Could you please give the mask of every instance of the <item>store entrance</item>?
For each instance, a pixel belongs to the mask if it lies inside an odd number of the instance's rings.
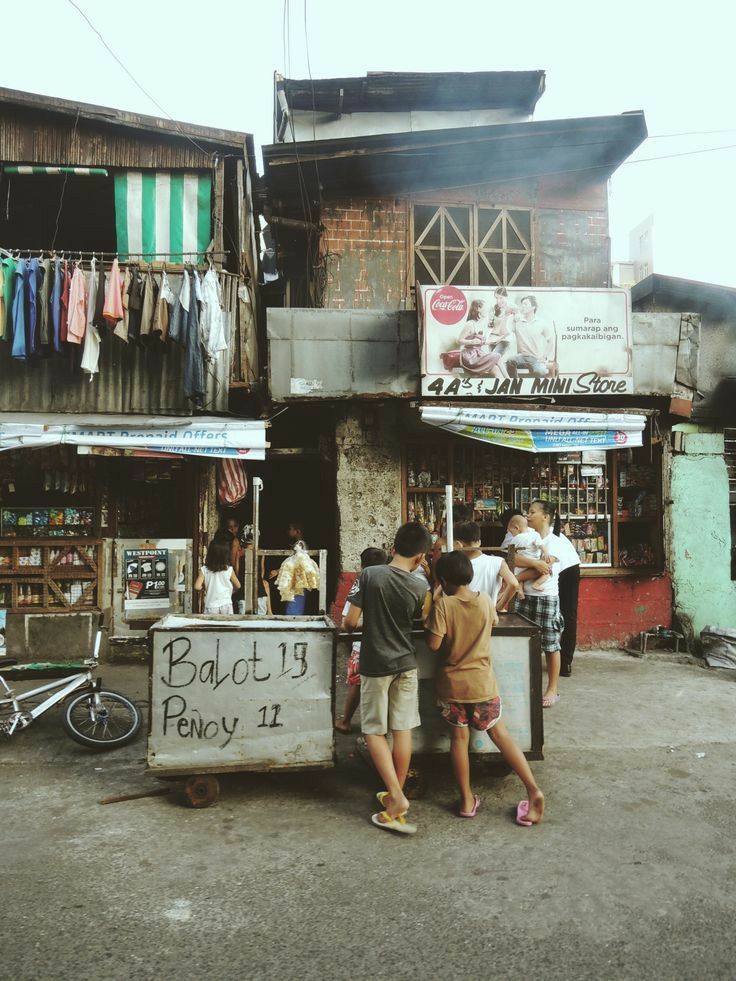
[[[290,545],[288,533],[289,524],[301,525],[305,541],[310,549],[328,549],[328,596],[332,573],[330,558],[336,554],[337,517],[335,507],[328,502],[334,499],[334,483],[331,487],[326,480],[322,462],[316,452],[277,455],[265,462],[248,464],[249,489],[245,500],[233,508],[221,508],[220,526],[224,528],[228,517],[235,516],[242,527],[247,531],[253,520],[253,479],[259,476],[264,483],[260,498],[260,548],[265,549],[288,549]],[[263,571],[269,584],[272,613],[283,613],[282,603],[269,574],[277,570],[284,558],[268,557],[263,562]],[[317,612],[317,597],[316,593],[308,595],[307,613]]]

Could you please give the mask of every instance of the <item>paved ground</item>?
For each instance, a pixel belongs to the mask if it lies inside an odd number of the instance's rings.
[[[734,711],[736,672],[710,672],[698,666],[600,652],[580,655],[558,706],[546,713],[546,761],[534,766],[548,798],[547,820],[538,829],[519,829],[511,819],[521,789],[514,777],[477,780],[484,806],[474,822],[456,819],[454,787],[444,765],[432,773],[427,796],[412,807],[421,832],[413,839],[395,838],[369,825],[375,780],[353,749],[354,740],[341,736],[339,768],[319,774],[232,776],[223,780],[220,803],[206,811],[184,808],[177,794],[100,807],[100,797],[150,788],[142,772],[145,740],[106,756],[91,755],[70,741],[49,715],[15,741],[0,743],[2,908],[1,977],[20,979],[163,979],[184,974],[229,979],[519,978],[580,979],[730,979],[736,977],[736,936],[733,923],[736,769]],[[146,678],[140,667],[116,666],[101,671],[106,684],[145,700]]]

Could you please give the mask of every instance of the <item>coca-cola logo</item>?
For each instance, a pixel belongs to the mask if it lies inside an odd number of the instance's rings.
[[[435,320],[444,325],[454,325],[466,317],[468,305],[465,295],[457,288],[450,286],[443,286],[435,291],[430,302],[430,310]]]

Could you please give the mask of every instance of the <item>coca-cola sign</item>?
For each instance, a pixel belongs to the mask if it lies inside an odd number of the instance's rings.
[[[468,307],[467,299],[462,291],[452,286],[444,286],[437,289],[431,297],[429,305],[433,318],[440,323],[447,326],[458,324],[466,315]]]

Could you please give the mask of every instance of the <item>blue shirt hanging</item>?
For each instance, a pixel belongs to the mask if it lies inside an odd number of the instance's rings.
[[[16,266],[12,308],[13,339],[11,353],[12,357],[19,360],[26,360],[27,355],[26,340],[25,295],[24,289],[27,264],[25,260],[19,260]]]
[[[53,283],[50,304],[52,328],[52,342],[54,351],[58,353],[62,353],[61,335],[61,295],[63,283],[63,278],[61,260],[56,258],[53,265]]]

